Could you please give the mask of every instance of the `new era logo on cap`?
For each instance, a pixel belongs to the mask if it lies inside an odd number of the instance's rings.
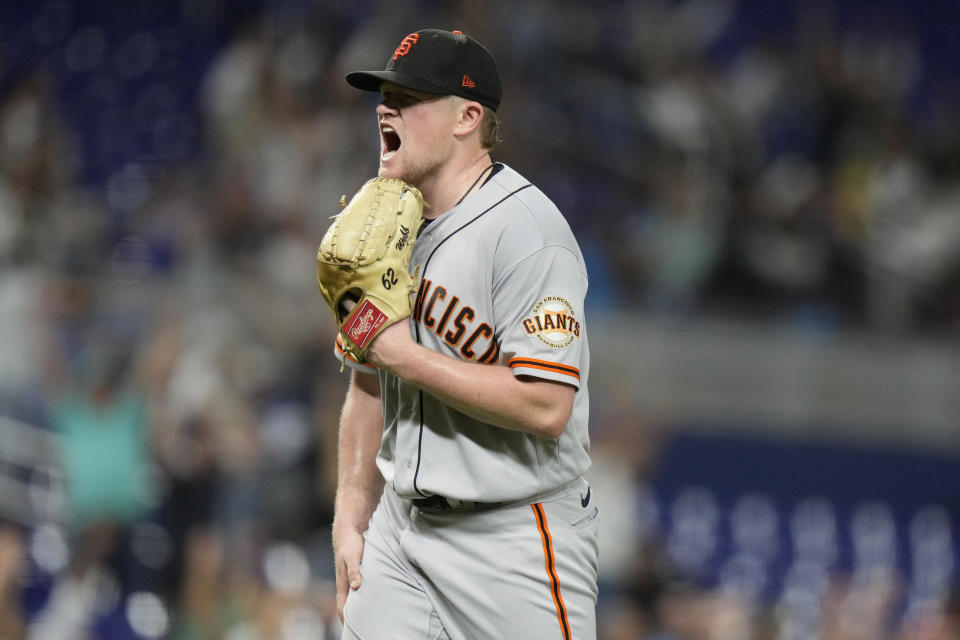
[[[493,109],[499,107],[502,91],[499,74],[495,61],[489,51],[471,37],[460,32],[431,29],[425,29],[405,36],[396,48],[383,71],[359,71],[346,74],[347,82],[358,89],[378,92],[383,82],[389,82],[409,89],[441,95],[453,94],[479,102]]]

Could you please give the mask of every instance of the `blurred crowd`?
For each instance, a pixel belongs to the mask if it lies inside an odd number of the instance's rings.
[[[588,474],[604,519],[601,531],[599,638],[608,640],[945,640],[960,637],[960,594],[957,590],[956,504],[932,505],[930,492],[913,485],[906,510],[893,499],[869,497],[842,506],[835,495],[814,491],[789,498],[784,477],[818,472],[832,477],[838,494],[850,488],[850,478],[816,465],[826,460],[794,443],[760,445],[744,440],[688,436],[689,441],[700,440],[698,456],[671,459],[672,470],[663,474],[667,448],[676,445],[662,428],[638,423],[634,416],[610,414],[594,443],[594,466]],[[867,485],[879,483],[880,469],[852,456],[850,475],[875,474]],[[735,471],[753,457],[763,470],[756,473]],[[704,484],[704,478],[723,474],[740,478]],[[716,459],[717,472],[689,468],[698,463],[708,465]],[[895,460],[891,467],[903,466],[904,460]],[[730,492],[739,483],[746,490]],[[801,479],[798,485],[817,486]]]
[[[501,64],[506,91],[502,114],[505,141],[494,155],[530,176],[561,206],[581,240],[591,273],[590,309],[599,314],[627,309],[674,318],[711,314],[766,318],[812,329],[957,336],[960,318],[960,92],[925,55],[922,24],[865,3],[784,3],[772,8],[720,0],[457,2],[184,2],[44,2],[9,10],[0,45],[0,410],[4,440],[0,469],[7,498],[0,508],[0,639],[139,638],[281,640],[337,638],[329,543],[337,417],[346,381],[332,359],[333,324],[316,290],[313,263],[317,244],[341,195],[354,192],[376,169],[375,98],[350,89],[342,79],[347,70],[379,67],[402,34],[428,25],[462,29],[488,45]],[[894,612],[895,575],[834,579],[820,592],[818,630],[794,629],[781,610],[702,586],[682,574],[639,519],[610,500],[611,562],[601,595],[602,639],[689,640],[723,639],[928,640],[960,637],[960,604],[948,598],[909,620]],[[610,492],[634,503],[654,448],[635,418],[595,429],[597,457]],[[598,367],[594,403],[613,408]]]

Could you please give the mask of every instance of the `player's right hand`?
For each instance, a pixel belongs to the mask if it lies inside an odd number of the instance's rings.
[[[337,610],[341,623],[344,621],[344,606],[349,590],[355,590],[360,587],[362,580],[360,569],[364,544],[364,538],[362,532],[355,528],[347,527],[343,529],[334,530],[333,539],[334,554],[336,573],[337,601]]]

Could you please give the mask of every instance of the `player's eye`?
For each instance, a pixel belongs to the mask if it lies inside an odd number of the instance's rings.
[[[384,104],[389,107],[394,108],[404,108],[422,101],[422,98],[405,92],[401,93],[397,92],[389,92],[384,95]]]

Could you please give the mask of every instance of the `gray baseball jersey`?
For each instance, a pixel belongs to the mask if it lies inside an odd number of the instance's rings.
[[[589,357],[583,307],[587,284],[586,267],[568,224],[547,197],[512,169],[498,164],[496,173],[474,195],[429,224],[415,242],[410,268],[421,277],[409,325],[413,338],[430,349],[482,365],[510,367],[514,374],[570,384],[576,389],[572,414],[563,434],[555,440],[487,425],[451,408],[394,375],[379,373],[385,426],[377,463],[387,483],[366,533],[359,590],[350,590],[344,609],[344,639],[421,638],[435,640],[477,640],[481,638],[523,638],[533,640],[594,640],[596,633],[598,511],[582,473],[589,467],[587,423]],[[442,495],[447,505],[456,500],[500,504],[431,511],[416,499]],[[351,366],[374,372],[372,367],[347,360]]]
[[[494,502],[518,500],[554,490],[578,478],[589,467],[588,396],[589,351],[583,309],[588,280],[583,257],[566,220],[545,194],[511,168],[498,163],[496,173],[471,197],[430,223],[416,240],[409,269],[421,277],[409,326],[414,339],[428,348],[460,359],[492,366],[510,367],[514,374],[566,383],[576,388],[572,414],[563,434],[555,440],[489,426],[444,404],[413,385],[388,373],[380,373],[384,420],[384,431],[377,464],[387,483],[400,497],[412,499],[436,494],[459,500]],[[371,372],[377,369],[348,359],[350,366]],[[337,356],[345,357],[338,344]]]

